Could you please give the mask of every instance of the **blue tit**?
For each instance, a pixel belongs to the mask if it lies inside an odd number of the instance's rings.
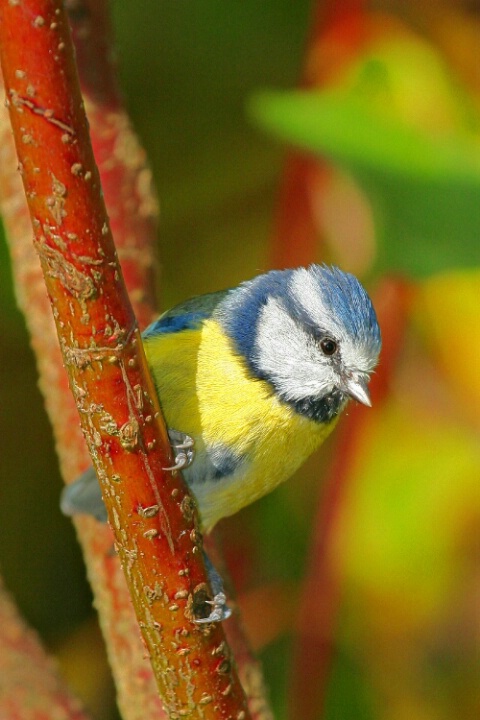
[[[143,337],[147,357],[171,438],[179,431],[194,440],[194,459],[183,470],[184,477],[196,499],[203,530],[208,533],[221,518],[231,515],[272,490],[291,475],[324,440],[332,430],[350,398],[370,407],[368,381],[380,355],[381,337],[376,315],[369,296],[355,277],[334,267],[311,265],[310,267],[268,272],[228,290],[193,298],[165,313],[146,330]],[[64,490],[62,508],[66,514],[89,512],[102,519],[106,519],[98,483],[92,470]]]

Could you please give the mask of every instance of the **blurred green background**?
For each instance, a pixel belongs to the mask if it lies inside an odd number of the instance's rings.
[[[159,242],[161,306],[165,308],[188,296],[232,285],[270,267],[275,212],[286,148],[268,137],[268,132],[334,161],[326,185],[313,173],[307,188],[318,226],[317,260],[330,259],[377,282],[386,274],[402,271],[408,281],[414,278],[404,341],[395,365],[389,397],[370,413],[328,550],[342,589],[334,632],[335,654],[323,717],[330,719],[441,720],[476,717],[480,711],[478,622],[480,566],[479,417],[480,386],[479,253],[480,221],[479,89],[478,62],[478,7],[471,3],[373,3],[363,12],[353,49],[339,17],[310,57],[308,83],[324,92],[292,93],[302,72],[313,7],[306,1],[145,0],[136,4],[117,0],[112,5],[123,89],[134,125],[149,155],[162,207]],[[36,373],[22,317],[15,307],[4,238],[0,245],[0,473],[0,569],[22,612],[61,660],[65,673],[102,719],[116,716],[81,559],[70,523],[60,515],[57,502],[61,486],[50,430],[36,384]],[[312,458],[296,479],[223,526],[225,544],[255,646],[260,648],[277,720],[286,719],[295,622],[322,470],[334,446],[334,441]],[[256,634],[266,615],[273,616],[271,633]],[[264,87],[288,92],[261,95]]]

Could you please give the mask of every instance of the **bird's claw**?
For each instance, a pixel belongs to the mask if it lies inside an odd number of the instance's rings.
[[[191,463],[188,459],[187,454],[183,452],[175,454],[175,464],[171,466],[162,468],[165,471],[172,471],[181,470],[188,466]]]
[[[194,449],[193,451],[194,442],[193,438],[188,435],[169,428],[168,433],[174,454],[174,458],[175,462],[173,466],[164,468],[165,471],[172,471],[181,470],[188,466],[192,463],[194,456]]]
[[[204,624],[218,622],[228,619],[232,615],[232,610],[226,605],[226,596],[224,591],[222,578],[214,566],[206,552],[203,551],[204,560],[213,596],[213,600],[203,600],[204,603],[212,606],[212,612],[206,617],[195,619],[195,623],[200,624]]]
[[[229,618],[233,612],[226,604],[226,597],[223,592],[219,592],[214,596],[213,600],[206,600],[205,603],[212,606],[212,611],[208,617],[195,619],[195,624],[203,624],[216,622],[220,622]]]

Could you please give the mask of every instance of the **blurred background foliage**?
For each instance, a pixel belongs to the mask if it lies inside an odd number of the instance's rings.
[[[159,242],[161,307],[166,307],[191,295],[229,286],[277,264],[327,260],[364,277],[378,302],[385,336],[395,331],[402,341],[386,363],[388,394],[379,390],[373,411],[352,411],[342,423],[356,423],[355,443],[341,445],[334,436],[291,482],[221,526],[226,554],[252,642],[262,656],[277,719],[450,720],[480,716],[480,316],[480,70],[480,5],[475,2],[320,2],[315,9],[309,1],[144,0],[134,4],[118,0],[112,4],[123,88],[134,124],[149,154],[162,204]],[[24,615],[59,657],[64,672],[100,718],[114,718],[113,693],[80,557],[71,527],[57,510],[61,483],[22,317],[15,308],[6,247],[0,243],[0,463],[0,568]],[[278,202],[286,150],[269,132],[312,154],[294,155],[301,168],[287,209]],[[328,531],[321,546],[319,574],[328,581],[315,597],[305,597],[319,557],[308,547],[326,516]],[[340,493],[332,494],[328,473],[336,447],[349,453],[348,472]],[[312,605],[309,642],[301,645],[299,611]],[[388,285],[401,275],[406,301],[388,303]],[[307,207],[308,232],[291,218]],[[299,698],[298,677],[304,674],[307,697]],[[324,611],[330,599],[335,610]]]

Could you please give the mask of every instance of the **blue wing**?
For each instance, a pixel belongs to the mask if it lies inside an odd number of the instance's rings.
[[[200,326],[202,321],[210,317],[221,300],[228,294],[229,290],[224,290],[192,298],[178,305],[164,313],[145,330],[143,334],[144,339],[160,334],[173,333],[188,329],[194,329]]]
[[[62,489],[60,508],[63,514],[67,516],[72,516],[78,513],[83,513],[92,515],[98,520],[102,522],[107,522],[107,512],[102,497],[100,486],[94,468],[90,467],[71,484]]]

